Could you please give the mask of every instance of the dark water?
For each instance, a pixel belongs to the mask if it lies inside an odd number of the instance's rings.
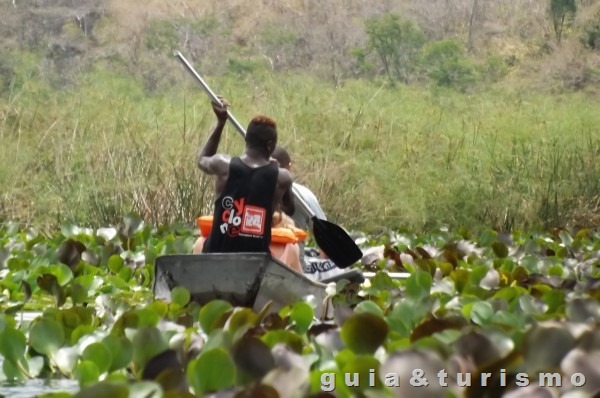
[[[0,383],[0,395],[9,398],[33,398],[44,394],[62,392],[75,393],[79,390],[79,386],[77,380],[70,380],[66,379],[56,380],[31,379],[21,383],[7,383],[9,382]]]

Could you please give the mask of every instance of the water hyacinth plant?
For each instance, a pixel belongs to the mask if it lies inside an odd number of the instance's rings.
[[[178,286],[171,291],[171,302],[155,301],[152,292],[154,258],[163,254],[190,253],[197,231],[184,228],[152,228],[132,214],[119,225],[94,230],[65,225],[60,231],[44,231],[9,223],[0,228],[0,332],[1,378],[5,383],[39,379],[76,379],[74,390],[45,395],[56,397],[339,397],[484,397],[553,396],[594,397],[600,392],[600,232],[589,230],[507,234],[489,230],[476,237],[465,231],[439,231],[425,235],[402,233],[358,239],[366,254],[360,267],[376,274],[362,285],[342,281],[328,287],[331,318],[319,320],[309,298],[274,312],[270,303],[258,312],[217,299],[202,306],[190,299],[190,292]],[[405,271],[411,275],[403,280],[391,279],[387,271]]]

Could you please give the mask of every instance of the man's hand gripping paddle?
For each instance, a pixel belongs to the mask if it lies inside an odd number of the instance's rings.
[[[311,217],[313,228],[313,234],[317,244],[322,251],[340,268],[346,268],[356,263],[362,258],[363,254],[352,238],[339,226],[328,221],[317,218],[316,216],[302,198],[295,187],[292,187],[292,191],[298,200],[306,214]],[[176,52],[175,55],[193,76],[204,90],[211,100],[218,104],[222,104],[220,100],[196,71],[180,52]],[[242,136],[245,137],[246,131],[228,110],[228,118]]]

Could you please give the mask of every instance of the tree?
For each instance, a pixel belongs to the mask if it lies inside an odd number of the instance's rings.
[[[563,32],[565,27],[567,27],[571,25],[574,19],[577,9],[576,0],[550,0],[550,11],[552,19],[554,31],[559,44],[561,41]]]
[[[410,21],[406,21],[402,20],[396,15],[388,13],[381,17],[368,19],[365,23],[368,37],[368,49],[375,52],[378,56],[386,73],[391,81],[400,80],[408,84],[410,75],[414,70],[416,65],[419,52],[425,42],[425,36],[416,24]]]

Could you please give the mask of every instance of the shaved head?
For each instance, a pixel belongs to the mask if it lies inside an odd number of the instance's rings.
[[[289,154],[283,147],[277,146],[273,152],[271,156],[277,160],[282,168],[289,169],[291,162],[291,158]]]

